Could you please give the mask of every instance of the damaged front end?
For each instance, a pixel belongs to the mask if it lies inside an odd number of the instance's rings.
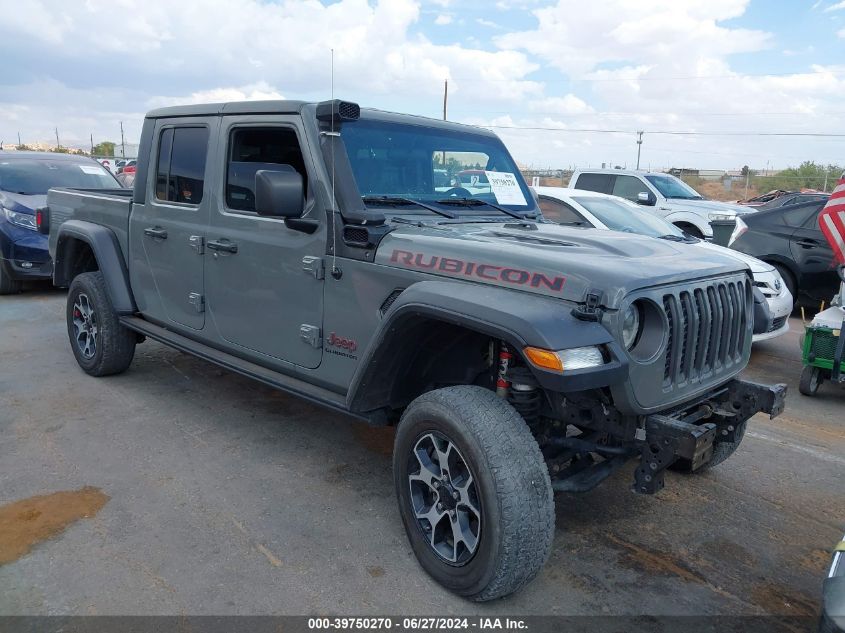
[[[651,415],[623,415],[613,407],[609,397],[600,390],[549,397],[552,412],[549,418],[535,419],[532,426],[548,466],[554,490],[565,492],[585,492],[591,490],[624,465],[637,459],[631,490],[640,494],[653,494],[663,489],[666,468],[693,472],[720,462],[735,449],[744,434],[747,420],[760,411],[774,418],[784,410],[786,384],[766,385],[734,379],[702,397],[675,410]],[[713,451],[721,444],[725,445],[723,450]]]

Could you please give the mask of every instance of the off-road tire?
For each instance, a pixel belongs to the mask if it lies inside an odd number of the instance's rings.
[[[121,325],[107,292],[104,278],[100,271],[81,273],[73,279],[68,292],[66,313],[69,341],[75,357],[80,367],[88,374],[97,377],[117,374],[126,370],[134,356],[137,334]],[[97,329],[96,346],[92,357],[87,359],[77,343],[74,326],[74,306],[79,299],[84,294],[94,311]]]
[[[812,397],[816,395],[820,386],[824,380],[824,374],[823,370],[814,366],[808,365],[803,368],[800,378],[799,385],[799,390],[801,394]]]
[[[693,472],[690,468],[690,461],[683,458],[679,459],[670,466],[670,470],[676,471],[686,474],[700,474],[708,471],[717,466],[732,456],[739,446],[745,434],[748,422],[745,420],[738,425],[736,432],[736,440],[732,442],[718,442],[713,444],[713,453],[710,461]]]
[[[409,405],[402,416],[396,433],[393,460],[394,478],[400,513],[413,550],[422,567],[440,584],[457,594],[476,601],[492,600],[516,591],[533,579],[545,563],[550,553],[554,534],[554,502],[548,470],[538,446],[524,420],[511,405],[491,391],[477,386],[454,386],[431,391],[419,397]],[[470,559],[460,565],[448,564],[432,547],[414,511],[409,477],[414,448],[422,438],[431,433],[446,438],[457,448],[473,476],[480,505],[480,527],[476,549]]]
[[[21,282],[8,276],[1,264],[0,266],[0,295],[4,295],[17,294],[21,289]]]

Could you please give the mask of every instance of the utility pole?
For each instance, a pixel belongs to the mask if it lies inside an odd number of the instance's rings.
[[[123,124],[121,120],[120,124],[121,138],[121,154],[123,159],[125,159],[125,146],[124,137]]]
[[[94,152],[93,134],[93,132],[90,136],[91,151],[91,155],[93,158]]]
[[[744,199],[748,199],[748,191],[750,174],[750,170],[749,168],[746,172],[745,186]]]
[[[828,174],[827,169],[825,172],[824,181],[823,192],[827,193],[827,188]]]
[[[638,145],[637,164],[636,169],[639,170],[640,168],[640,160],[643,132],[644,131],[637,131],[638,136],[637,145]]]
[[[60,145],[59,135],[57,127],[56,126],[55,130],[57,142],[57,149],[61,149],[61,143]]]
[[[21,139],[20,132],[17,133],[18,141],[18,146],[21,146],[22,144]]]
[[[445,121],[447,118],[447,110],[448,88],[448,80],[444,80],[444,87],[443,110],[443,120]]]

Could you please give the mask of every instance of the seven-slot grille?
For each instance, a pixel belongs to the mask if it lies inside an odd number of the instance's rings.
[[[718,281],[688,290],[678,291],[663,295],[663,306],[668,322],[668,340],[664,370],[664,388],[696,381],[714,372],[729,368],[742,359],[747,338],[750,334],[749,315],[751,300],[751,287],[748,281],[731,280],[727,281]]]

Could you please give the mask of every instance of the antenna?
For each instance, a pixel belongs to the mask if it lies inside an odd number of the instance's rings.
[[[331,274],[334,279],[340,279],[341,273],[336,264],[337,252],[337,223],[335,180],[335,158],[334,153],[335,143],[332,139],[331,146],[331,192],[332,220],[331,224],[332,228],[332,267]],[[332,108],[336,107],[334,100],[334,49],[331,47],[330,86]],[[335,136],[335,118],[334,113],[331,119],[331,135]]]

